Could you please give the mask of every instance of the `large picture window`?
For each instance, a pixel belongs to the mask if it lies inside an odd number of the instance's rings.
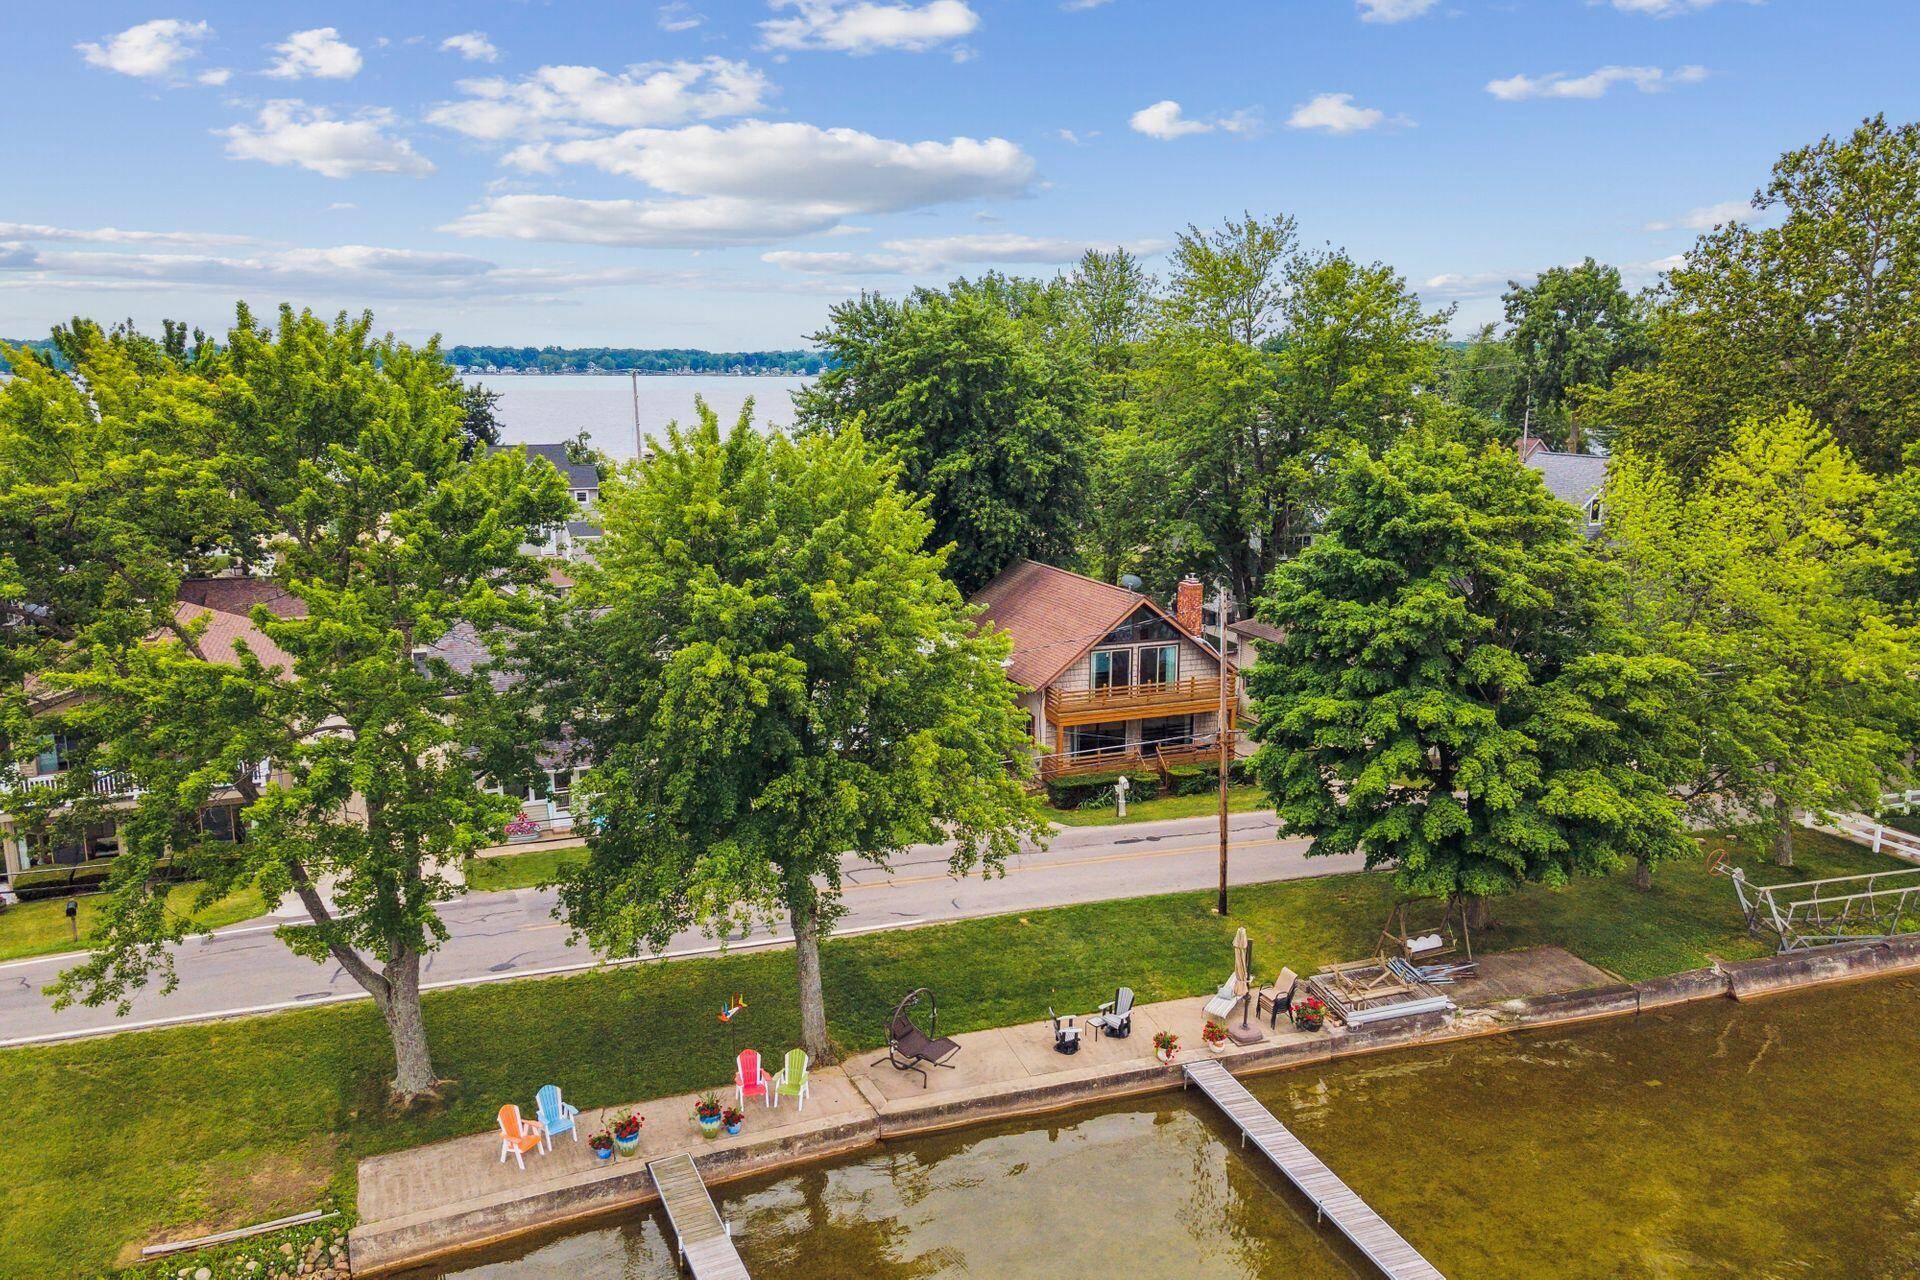
[[[1125,748],[1128,742],[1126,722],[1110,722],[1074,726],[1071,731],[1071,751],[1075,756],[1098,751]]]
[[[1110,688],[1123,689],[1133,684],[1132,673],[1133,650],[1129,649],[1096,650],[1092,656],[1092,687],[1097,690]]]
[[[1141,684],[1167,684],[1177,680],[1178,659],[1178,644],[1166,644],[1140,648],[1137,652],[1137,682]]]
[[[1182,744],[1190,742],[1193,736],[1193,716],[1187,715],[1144,720],[1141,725],[1141,742],[1143,746],[1162,744]]]

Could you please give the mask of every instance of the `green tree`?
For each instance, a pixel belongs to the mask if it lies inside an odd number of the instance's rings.
[[[462,457],[470,457],[475,453],[497,448],[500,443],[500,424],[497,409],[500,393],[477,383],[463,385],[460,392],[462,411]]]
[[[1508,393],[1504,416],[1509,428],[1523,425],[1554,447],[1580,453],[1583,444],[1580,417],[1572,410],[1571,393],[1575,387],[1607,388],[1619,371],[1644,364],[1650,355],[1644,309],[1622,286],[1619,270],[1588,258],[1577,266],[1552,268],[1540,274],[1532,285],[1513,283],[1503,296],[1508,332],[1506,345],[1517,365]]]
[[[933,522],[898,485],[898,469],[852,428],[794,439],[756,432],[745,414],[726,434],[704,404],[695,429],[672,429],[654,456],[605,486],[599,565],[585,570],[546,665],[547,704],[564,712],[597,761],[580,786],[594,817],[587,861],[560,886],[568,920],[601,952],[628,955],[696,924],[723,935],[750,919],[788,919],[795,937],[804,1045],[817,1062],[831,1061],[821,977],[821,943],[839,914],[843,857],[850,853],[882,865],[912,842],[951,841],[950,869],[992,868],[1044,828],[1011,762],[1027,760],[1031,741],[1003,666],[1008,640],[979,633],[955,586],[943,576],[945,553],[925,550]]]
[[[959,282],[945,292],[921,289],[899,303],[868,293],[831,309],[829,326],[812,337],[833,357],[833,365],[795,398],[796,420],[804,431],[827,433],[855,429],[897,454],[908,487],[927,498],[936,544],[954,546],[948,569],[964,591],[975,590],[1015,558],[1071,559],[1087,494],[1091,450],[1088,370],[1078,344],[1058,340],[1065,317],[1061,299],[1038,285],[991,276],[982,282]]]
[[[1802,409],[1740,423],[1702,477],[1682,477],[1652,457],[1617,457],[1609,479],[1608,552],[1630,579],[1630,621],[1653,649],[1685,663],[1694,673],[1679,709],[1693,766],[1681,793],[1699,820],[1737,832],[1757,847],[1771,842],[1777,861],[1791,865],[1793,814],[1873,809],[1886,780],[1900,776],[1920,655],[1913,631],[1874,593],[1875,584],[1911,571],[1909,555],[1884,545],[1874,513],[1881,487]]]
[[[421,655],[459,625],[496,640],[531,620],[544,569],[519,547],[568,511],[568,494],[552,470],[512,450],[463,459],[463,397],[438,349],[372,339],[370,317],[328,323],[283,308],[276,330],[258,329],[243,306],[225,348],[192,364],[150,363],[149,344],[86,337],[76,349],[74,382],[36,369],[0,391],[0,487],[32,553],[12,560],[5,592],[27,623],[37,686],[58,696],[11,703],[16,748],[58,731],[84,746],[64,789],[41,789],[8,807],[52,826],[96,817],[85,799],[93,767],[124,773],[138,786],[89,957],[55,983],[56,1001],[120,1002],[156,974],[174,984],[168,949],[190,926],[166,910],[165,873],[182,871],[201,882],[203,902],[255,882],[273,905],[292,894],[311,918],[276,930],[297,954],[338,965],[371,995],[386,1021],[397,1061],[392,1093],[403,1102],[430,1093],[436,1084],[419,1003],[420,960],[446,934],[435,907],[459,890],[446,869],[496,836],[512,805],[480,790],[477,765],[523,757],[485,670],[464,673]],[[216,637],[207,612],[180,604],[183,578],[241,567],[276,607],[251,610],[267,647]],[[218,793],[243,801],[246,839],[233,843],[203,832],[199,814]]]
[[[1737,423],[1752,417],[1776,417],[1796,404],[1830,427],[1839,443],[1871,472],[1896,471],[1920,437],[1920,124],[1891,125],[1876,115],[1842,141],[1829,137],[1783,156],[1754,200],[1757,218],[1778,224],[1733,221],[1702,237],[1665,281],[1652,329],[1659,360],[1647,370],[1622,374],[1610,390],[1591,397],[1591,418],[1611,431],[1621,446],[1662,458],[1679,476],[1704,474],[1707,459],[1727,445]]]
[[[1313,836],[1312,854],[1364,853],[1368,866],[1392,866],[1399,889],[1410,895],[1483,900],[1529,882],[1556,883],[1637,863],[1649,866],[1682,848],[1678,803],[1667,794],[1673,744],[1665,727],[1671,686],[1683,669],[1669,659],[1640,654],[1617,618],[1617,579],[1587,549],[1564,510],[1506,447],[1480,450],[1421,431],[1410,435],[1376,458],[1356,448],[1341,468],[1321,535],[1274,574],[1258,614],[1286,632],[1248,675],[1258,721],[1253,768],[1288,829]]]
[[[1480,327],[1469,341],[1443,348],[1437,380],[1437,387],[1449,401],[1493,422],[1503,424],[1518,378],[1519,359],[1498,331],[1498,325],[1490,322]]]

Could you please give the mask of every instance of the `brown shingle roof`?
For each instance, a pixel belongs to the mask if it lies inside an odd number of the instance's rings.
[[[1143,605],[1165,614],[1147,595],[1052,566],[1024,559],[1015,561],[972,597],[971,603],[983,609],[982,620],[1009,634],[1014,644],[1007,674],[1015,683],[1040,690],[1053,681],[1084,652]]]
[[[256,604],[262,604],[279,617],[303,617],[306,612],[304,602],[287,592],[283,586],[271,580],[247,577],[190,578],[181,582],[178,594],[178,600],[221,612],[246,616]]]
[[[293,659],[243,615],[204,607],[184,601],[175,605],[175,615],[183,624],[204,617],[210,618],[199,645],[209,661],[238,666],[239,660],[234,647],[237,640],[268,668],[279,667],[282,675],[291,675]],[[167,638],[164,632],[159,638]]]

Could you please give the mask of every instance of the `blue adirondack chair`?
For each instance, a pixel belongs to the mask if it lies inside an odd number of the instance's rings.
[[[563,1132],[571,1133],[575,1142],[579,1140],[574,1118],[579,1114],[577,1108],[563,1101],[560,1088],[554,1085],[546,1085],[539,1089],[536,1096],[536,1107],[539,1120],[544,1128],[549,1141],[556,1135]]]

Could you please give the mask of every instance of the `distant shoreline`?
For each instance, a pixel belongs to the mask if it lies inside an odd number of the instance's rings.
[[[653,371],[609,370],[578,370],[488,369],[453,366],[456,373],[462,376],[487,377],[512,376],[543,377],[576,377],[599,376],[626,378],[631,377],[757,378],[784,379],[818,377],[817,373],[776,370],[752,371],[657,370]]]

